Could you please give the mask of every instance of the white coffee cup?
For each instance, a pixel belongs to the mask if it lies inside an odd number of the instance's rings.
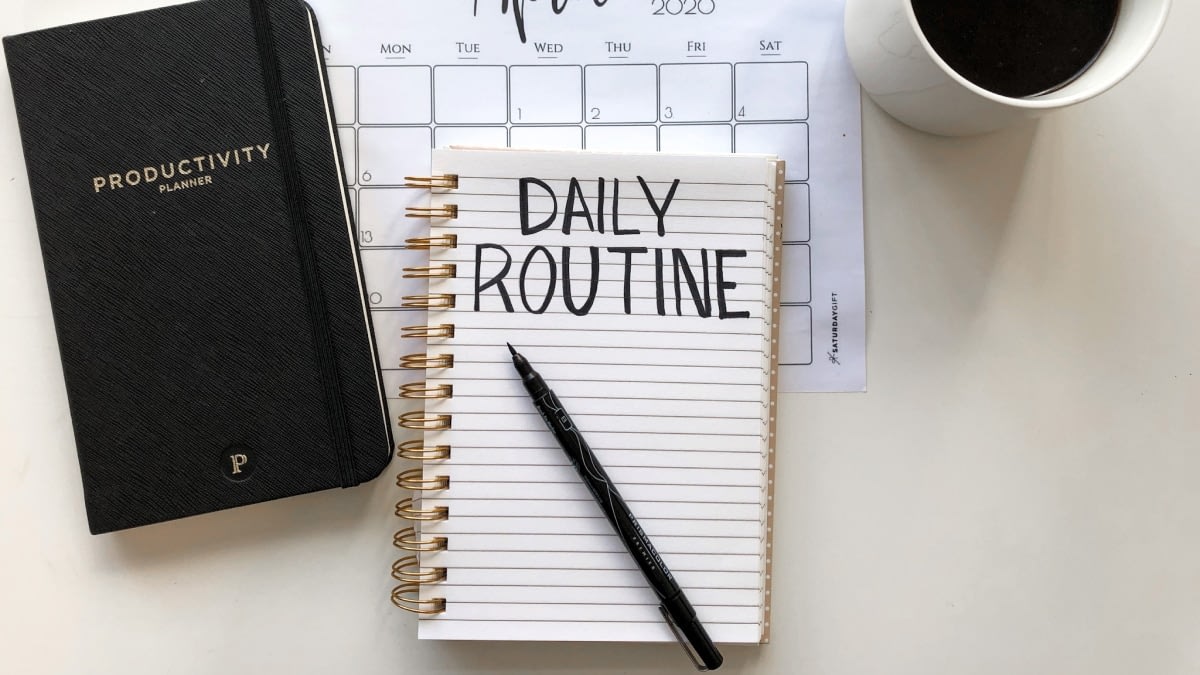
[[[1152,48],[1165,23],[1172,0],[1122,0],[1113,33],[1098,57],[1078,78],[1051,92],[1026,98],[1015,98],[993,93],[969,81],[955,71],[934,51],[916,20],[911,0],[846,0],[845,33],[849,57],[861,83],[872,99],[891,115],[912,127],[936,134],[954,136],[981,133],[1004,127],[1018,120],[1085,101],[1111,88],[1134,70]]]

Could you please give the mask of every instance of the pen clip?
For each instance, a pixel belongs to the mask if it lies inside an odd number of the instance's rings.
[[[698,654],[695,649],[685,637],[676,624],[667,609],[665,605],[660,605],[659,609],[671,631],[689,658],[700,672],[709,670],[700,659]]]

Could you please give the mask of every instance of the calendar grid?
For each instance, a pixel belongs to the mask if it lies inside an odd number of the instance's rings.
[[[779,155],[788,162],[785,185],[788,221],[785,228],[785,275],[792,275],[791,294],[781,302],[785,322],[804,339],[788,341],[791,351],[784,359],[787,365],[812,365],[812,200],[810,183],[808,63],[803,61],[724,62],[701,60],[649,63],[630,62],[628,56],[614,55],[606,62],[585,65],[552,63],[557,57],[538,57],[547,63],[504,65],[477,63],[467,56],[449,65],[390,64],[329,67],[345,161],[373,311],[420,312],[402,306],[400,268],[418,263],[401,247],[412,226],[403,219],[404,207],[417,205],[422,192],[404,187],[404,176],[429,174],[428,156],[433,147],[453,145],[685,152],[761,152]],[[764,100],[773,89],[766,81],[798,82],[805,95]],[[700,86],[713,93],[696,106],[693,88]]]

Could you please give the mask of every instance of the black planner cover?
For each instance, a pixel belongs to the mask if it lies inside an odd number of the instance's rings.
[[[100,533],[369,480],[385,468],[392,450],[380,378],[316,25],[309,7],[295,0],[204,0],[191,3],[9,37],[4,41],[68,394],[90,529]]]

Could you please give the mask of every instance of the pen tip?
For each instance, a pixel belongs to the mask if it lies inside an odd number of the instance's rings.
[[[518,355],[516,350],[515,349],[510,343],[506,343],[506,346],[507,344],[509,350],[513,356],[517,356]]]

